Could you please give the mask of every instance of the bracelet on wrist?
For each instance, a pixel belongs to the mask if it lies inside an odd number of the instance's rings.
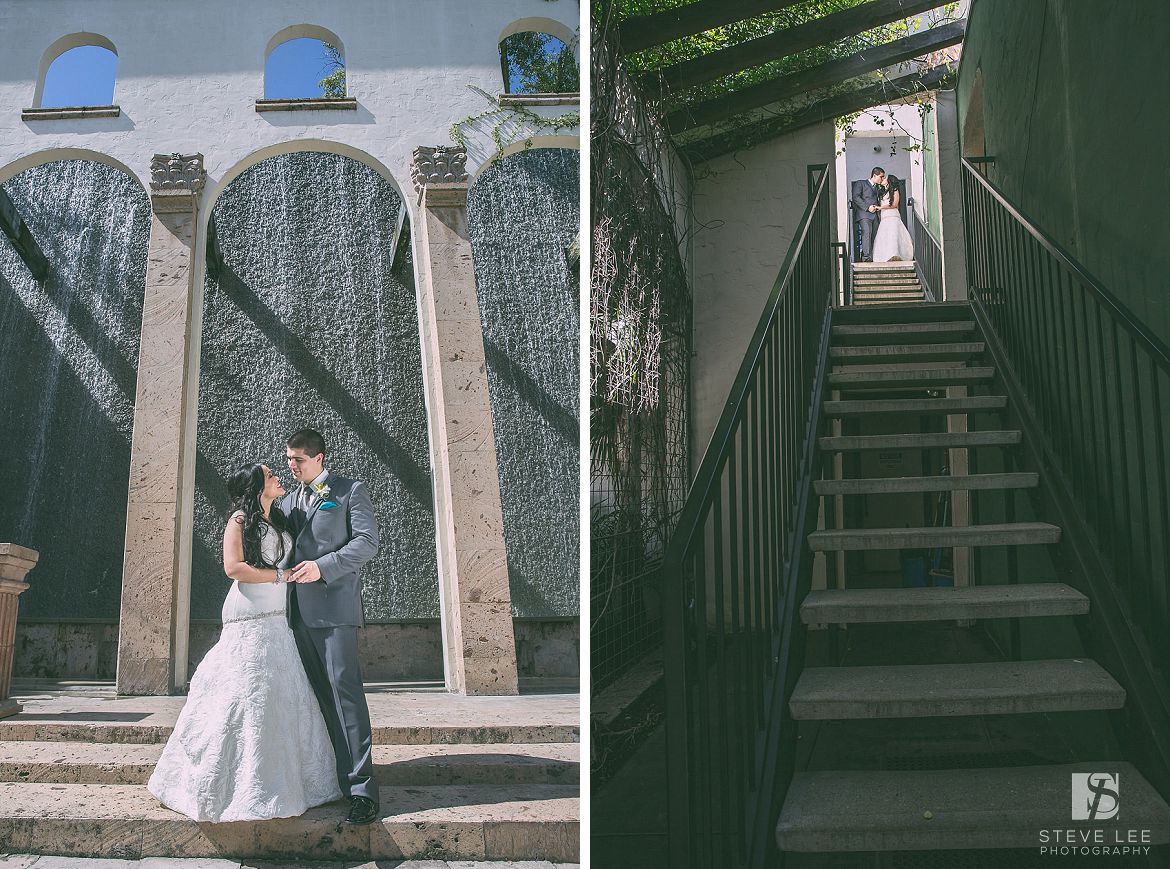
[[[276,567],[276,577],[274,581],[275,584],[283,584],[285,581],[284,576],[284,572],[285,572],[283,567]]]

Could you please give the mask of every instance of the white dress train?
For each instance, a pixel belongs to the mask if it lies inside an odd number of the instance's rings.
[[[340,799],[333,748],[317,701],[305,673],[286,616],[286,585],[233,582],[223,605],[221,638],[203,659],[192,678],[186,702],[147,787],[166,806],[197,821],[212,822],[259,820],[298,816],[310,807]],[[277,532],[265,524],[262,550],[271,564],[279,546]],[[285,532],[285,563],[292,555],[291,537]]]
[[[881,210],[879,222],[872,246],[872,259],[873,263],[893,261],[913,261],[914,257],[913,241],[901,218],[899,209]],[[888,194],[881,199],[881,206],[892,204]]]

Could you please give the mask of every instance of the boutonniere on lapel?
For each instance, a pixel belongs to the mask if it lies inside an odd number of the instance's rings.
[[[324,482],[313,484],[313,489],[322,502],[320,509],[327,510],[338,506],[335,502],[328,500],[332,489]]]

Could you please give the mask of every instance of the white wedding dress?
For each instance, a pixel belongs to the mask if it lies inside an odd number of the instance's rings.
[[[881,210],[879,222],[872,246],[872,259],[873,263],[893,261],[913,261],[914,257],[913,241],[901,218],[899,209]],[[892,204],[891,196],[887,193],[879,203],[884,206]]]
[[[254,820],[299,816],[309,807],[340,799],[333,748],[317,701],[305,673],[286,616],[286,585],[232,582],[222,609],[223,629],[219,640],[203,659],[191,680],[188,697],[147,787],[164,805],[197,821],[218,822]],[[270,564],[278,552],[278,532],[265,524],[261,549]],[[285,563],[291,558],[292,541],[285,532]]]

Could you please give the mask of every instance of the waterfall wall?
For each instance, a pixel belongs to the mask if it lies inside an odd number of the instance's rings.
[[[468,215],[484,338],[494,424],[512,599],[515,614],[523,618],[579,615],[580,393],[580,327],[578,274],[568,252],[580,229],[579,152],[575,150],[533,148],[505,157],[484,170],[469,190]]]
[[[20,597],[23,617],[117,618],[121,587],[131,438],[150,219],[150,200],[137,180],[102,163],[72,160],[48,163],[18,174],[3,185],[47,259],[50,271],[43,285],[33,278],[6,236],[0,234],[0,413],[5,425],[0,470],[4,493],[0,501],[0,539],[36,549],[41,553],[29,590]]]
[[[394,246],[402,202],[395,188],[371,168],[350,158],[315,151],[267,158],[232,181],[214,207],[202,325],[191,617],[217,618],[228,586],[221,565],[222,531],[228,508],[225,479],[239,464],[253,459],[267,463],[292,487],[284,457],[285,437],[300,427],[314,427],[326,437],[328,470],[367,483],[381,529],[381,549],[364,573],[364,607],[369,620],[439,617],[433,502],[417,311],[409,244]]]

